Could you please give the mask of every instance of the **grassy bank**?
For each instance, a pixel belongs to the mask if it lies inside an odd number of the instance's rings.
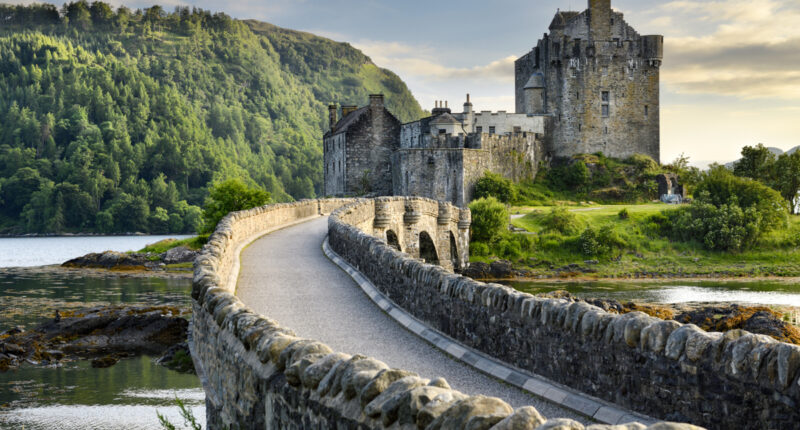
[[[488,252],[473,257],[473,261],[489,262],[501,258],[510,259],[517,268],[529,271],[531,277],[590,278],[667,277],[790,277],[800,276],[800,217],[791,217],[787,228],[769,233],[757,244],[745,251],[737,252],[708,251],[699,242],[676,242],[659,235],[648,217],[675,208],[662,204],[629,204],[625,205],[589,205],[565,208],[565,225],[553,228],[553,207],[514,207],[511,212],[525,216],[511,220],[512,225],[525,231],[511,234],[514,241],[523,244],[518,251],[503,256],[505,251],[494,246],[488,248]],[[605,250],[587,253],[585,233],[588,227],[598,233],[598,243],[607,243]]]

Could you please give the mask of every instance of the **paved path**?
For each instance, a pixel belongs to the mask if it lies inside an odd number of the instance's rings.
[[[533,405],[547,418],[566,417],[586,423],[586,418],[513,387],[499,382],[463,364],[457,362],[405,329],[381,311],[361,290],[348,275],[327,259],[322,252],[321,245],[327,232],[327,218],[320,218],[302,224],[272,233],[254,242],[243,252],[237,294],[241,300],[253,309],[292,329],[300,336],[322,341],[334,350],[351,354],[359,353],[379,359],[391,367],[414,371],[427,378],[444,377],[453,388],[468,394],[482,394],[501,398],[514,407]]]

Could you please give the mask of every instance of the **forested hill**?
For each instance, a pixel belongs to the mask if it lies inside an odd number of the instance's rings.
[[[52,5],[0,6],[0,233],[53,232],[191,232],[200,222],[200,208],[211,183],[236,176],[264,188],[278,201],[317,197],[322,179],[322,133],[327,127],[328,103],[365,104],[370,93],[385,93],[388,106],[403,122],[421,117],[421,108],[398,76],[374,65],[367,56],[347,44],[254,21],[237,21],[223,14],[181,7],[168,14],[159,5],[145,10],[113,9],[103,2],[79,2],[57,9]]]

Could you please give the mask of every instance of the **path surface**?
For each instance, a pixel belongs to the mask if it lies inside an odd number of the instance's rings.
[[[327,218],[319,218],[308,222],[272,233],[254,242],[242,254],[237,296],[250,307],[293,330],[300,336],[322,341],[334,350],[351,354],[359,353],[379,359],[391,367],[415,371],[425,378],[444,377],[452,387],[466,394],[482,394],[501,398],[515,408],[527,405],[535,406],[546,418],[566,417],[587,423],[587,419],[551,403],[499,382],[461,363],[457,362],[405,329],[381,311],[362,291],[349,276],[326,258],[320,247],[327,232]]]

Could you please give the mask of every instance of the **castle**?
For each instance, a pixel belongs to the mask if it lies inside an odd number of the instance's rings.
[[[610,157],[625,158],[638,153],[660,160],[659,72],[663,54],[663,35],[641,36],[623,20],[623,14],[612,10],[610,0],[589,0],[588,9],[582,12],[557,12],[546,34],[533,49],[515,62],[515,87],[516,113],[474,111],[468,94],[462,112],[453,112],[446,102],[437,102],[430,117],[403,125],[385,108],[383,95],[371,95],[368,107],[341,106],[342,119],[338,119],[338,105],[329,106],[331,130],[324,135],[324,194],[330,196],[359,195],[408,195],[423,196],[464,206],[471,200],[474,184],[489,170],[516,181],[535,177],[540,162],[586,153],[601,152]]]

